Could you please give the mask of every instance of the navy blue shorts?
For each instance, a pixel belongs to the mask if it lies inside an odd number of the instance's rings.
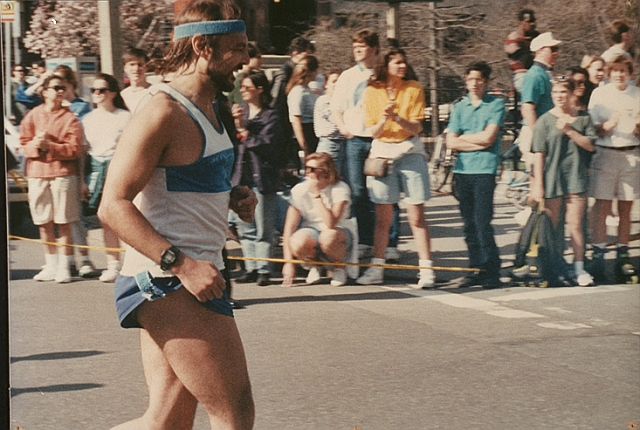
[[[159,300],[184,287],[178,277],[153,278],[146,272],[135,277],[129,276],[119,276],[116,281],[115,296],[116,308],[120,324],[124,328],[142,328],[137,319],[137,309],[146,301],[152,301]],[[222,315],[233,317],[233,307],[230,301],[230,286],[228,282],[223,294],[223,298],[215,299],[200,304],[213,311]]]

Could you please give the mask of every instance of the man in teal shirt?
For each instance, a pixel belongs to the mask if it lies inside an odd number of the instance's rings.
[[[551,97],[551,70],[556,64],[559,54],[559,40],[554,39],[551,32],[545,32],[534,38],[530,45],[531,52],[535,52],[534,63],[525,75],[521,99],[521,112],[524,124],[521,130],[518,143],[522,156],[522,160],[530,167],[533,163],[533,157],[530,150],[531,146],[533,129],[538,118],[554,106]]]
[[[505,104],[503,99],[485,94],[491,73],[491,67],[485,62],[476,62],[468,66],[465,72],[465,81],[468,94],[454,106],[448,128],[447,147],[459,152],[454,171],[454,193],[459,202],[461,214],[464,222],[464,234],[469,253],[469,267],[480,269],[479,274],[470,276],[464,281],[463,286],[480,285],[484,288],[496,288],[500,286],[500,259],[492,225],[495,176],[500,159],[501,131],[505,115]]]

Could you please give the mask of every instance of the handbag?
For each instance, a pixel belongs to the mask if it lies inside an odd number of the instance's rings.
[[[377,178],[386,177],[389,173],[393,160],[388,158],[383,158],[379,157],[377,158],[369,158],[365,159],[364,163],[363,172],[365,176],[371,176]]]

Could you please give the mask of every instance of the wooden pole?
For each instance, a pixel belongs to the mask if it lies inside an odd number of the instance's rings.
[[[98,0],[98,11],[100,42],[101,71],[113,75],[118,81],[122,82],[123,73],[122,54],[122,46],[119,15],[120,16],[119,10],[120,0]]]

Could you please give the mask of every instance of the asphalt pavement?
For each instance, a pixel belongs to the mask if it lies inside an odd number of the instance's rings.
[[[408,286],[415,278],[415,271],[388,272],[385,286],[350,286],[335,288],[327,283],[284,289],[276,282],[264,288],[253,284],[235,285],[233,295],[244,307],[235,313],[246,351],[256,406],[256,430],[312,430],[547,429],[627,430],[640,421],[640,289],[639,285],[609,285],[544,289],[507,286],[501,289],[459,288],[453,280],[461,273],[438,272],[438,289],[417,291]],[[11,414],[12,430],[105,429],[140,415],[145,409],[147,394],[140,360],[137,330],[119,329],[113,305],[113,284],[80,279],[68,284],[40,283],[30,280],[43,263],[42,248],[36,244],[12,239],[10,246],[10,310]],[[426,211],[433,238],[435,265],[464,268],[467,262],[461,222],[455,201],[449,195],[431,199]],[[506,274],[520,229],[514,218],[517,210],[498,198],[494,224]],[[402,264],[417,264],[404,212],[400,247]],[[194,429],[209,429],[205,413],[199,408]],[[106,258],[97,251],[91,254],[98,267],[106,266]],[[101,246],[100,230],[91,230],[90,243]],[[640,252],[638,241],[631,244],[636,266]]]

